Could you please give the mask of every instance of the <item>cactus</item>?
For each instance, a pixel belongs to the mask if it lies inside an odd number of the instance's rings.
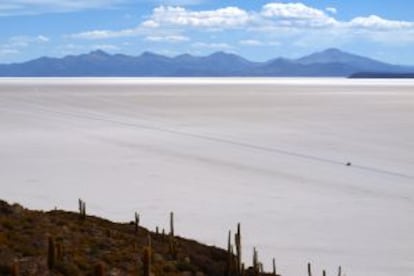
[[[326,272],[327,271],[323,270],[323,276],[326,276]]]
[[[236,257],[234,253],[234,248],[231,241],[232,239],[231,229],[230,231],[229,229],[228,235],[227,254],[227,263],[226,267],[227,275],[230,276],[235,275],[240,272],[237,271],[237,261]]]
[[[338,271],[338,276],[342,276],[342,270],[341,266],[339,266]]]
[[[177,257],[176,244],[174,232],[174,213],[172,212],[170,212],[170,226],[169,243],[169,250],[172,257],[174,259]]]
[[[97,276],[104,276],[105,274],[105,267],[103,263],[101,262],[97,263],[94,269],[94,275]]]
[[[145,247],[143,253],[143,275],[146,276],[150,276],[151,272],[151,249],[149,247]]]
[[[255,247],[253,249],[253,266],[254,274],[257,275],[259,274],[259,270],[260,270],[259,266],[258,257],[258,253]]]
[[[309,262],[307,266],[308,268],[308,276],[312,276],[311,267],[311,263]]]
[[[147,243],[148,248],[152,251],[152,241],[151,236],[149,233],[147,236],[147,241],[148,245]]]
[[[229,230],[228,235],[227,252],[228,257],[227,262],[227,274],[228,276],[232,275],[233,253],[233,251],[231,241],[231,230]]]
[[[63,247],[62,242],[58,241],[57,243],[56,241],[56,251],[57,259],[58,261],[62,261],[63,259]]]
[[[276,268],[276,262],[274,257],[272,260],[273,269],[273,273],[271,273],[275,276],[277,275]]]
[[[176,246],[176,242],[174,236],[173,237],[170,233],[169,238],[169,250],[170,254],[173,259],[176,259],[177,255]]]
[[[55,241],[53,237],[51,236],[49,236],[48,239],[48,260],[47,258],[48,267],[49,269],[53,269],[55,265],[56,261],[56,256]]]
[[[170,235],[174,237],[174,213],[172,212],[170,212]]]
[[[235,238],[236,256],[236,263],[237,267],[236,267],[238,276],[239,275],[241,275],[241,262],[242,258],[241,253],[241,230],[240,223],[238,223],[237,228],[237,233],[235,234]]]
[[[79,207],[79,211],[80,217],[83,221],[86,217],[86,204],[83,200],[79,198],[78,201]]]
[[[140,220],[140,217],[138,213],[136,211],[135,213],[135,224],[134,222],[135,226],[135,234],[139,233],[138,232],[138,228]]]
[[[159,228],[160,227],[156,226],[156,232],[155,230],[156,235],[159,235]]]
[[[16,276],[20,275],[19,266],[18,262],[16,261],[14,261],[10,267],[10,275],[12,276]]]
[[[228,235],[227,252],[228,251],[229,253],[232,246],[231,241],[231,230],[229,230]]]

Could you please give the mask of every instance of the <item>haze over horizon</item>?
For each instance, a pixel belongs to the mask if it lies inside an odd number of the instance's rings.
[[[391,2],[377,1],[375,5],[354,0],[348,1],[214,1],[192,0],[149,1],[115,0],[75,1],[63,0],[55,3],[50,1],[6,0],[0,4],[0,63],[22,62],[42,56],[61,57],[70,54],[75,55],[101,49],[107,52],[135,55],[148,51],[170,56],[186,53],[203,56],[219,51],[232,52],[253,61],[262,61],[279,56],[290,58],[296,58],[328,48],[336,48],[390,63],[410,65],[414,64],[412,49],[414,45],[414,14],[410,11],[414,10],[414,2],[400,0]]]

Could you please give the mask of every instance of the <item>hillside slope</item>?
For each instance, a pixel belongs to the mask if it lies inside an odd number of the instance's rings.
[[[153,232],[141,227],[135,228],[135,223],[116,223],[103,219],[91,216],[83,216],[76,213],[57,210],[46,212],[28,210],[17,204],[12,205],[0,200],[0,275],[171,275],[237,275],[234,269],[236,256],[218,248],[201,244],[195,241],[163,233],[165,231]],[[244,275],[259,275],[252,269],[247,269]],[[151,274],[145,274],[146,267],[150,263]]]

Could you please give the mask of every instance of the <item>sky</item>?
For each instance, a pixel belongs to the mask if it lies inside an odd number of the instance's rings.
[[[218,51],[235,53],[254,61],[263,61],[278,57],[296,58],[328,48],[335,48],[396,64],[414,65],[414,0],[329,0],[276,1],[254,0],[244,1],[190,0],[49,0],[0,0],[0,63],[20,62],[44,56],[59,57],[84,53],[99,49],[112,53],[120,53],[137,56],[146,50],[169,56],[173,56],[185,53],[202,56]]]

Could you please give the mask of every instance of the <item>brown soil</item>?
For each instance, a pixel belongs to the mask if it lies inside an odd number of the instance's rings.
[[[135,223],[115,223],[98,217],[88,216],[83,220],[78,213],[56,210],[46,212],[29,210],[17,204],[12,205],[0,200],[0,275],[55,275],[143,275],[143,259],[144,249],[148,247],[149,235],[151,239],[151,275],[225,275],[229,256],[226,250],[201,244],[195,241],[175,236],[176,254],[172,254],[170,247],[171,243],[169,235],[151,232],[141,227],[135,232]],[[49,251],[51,241],[53,250]]]

